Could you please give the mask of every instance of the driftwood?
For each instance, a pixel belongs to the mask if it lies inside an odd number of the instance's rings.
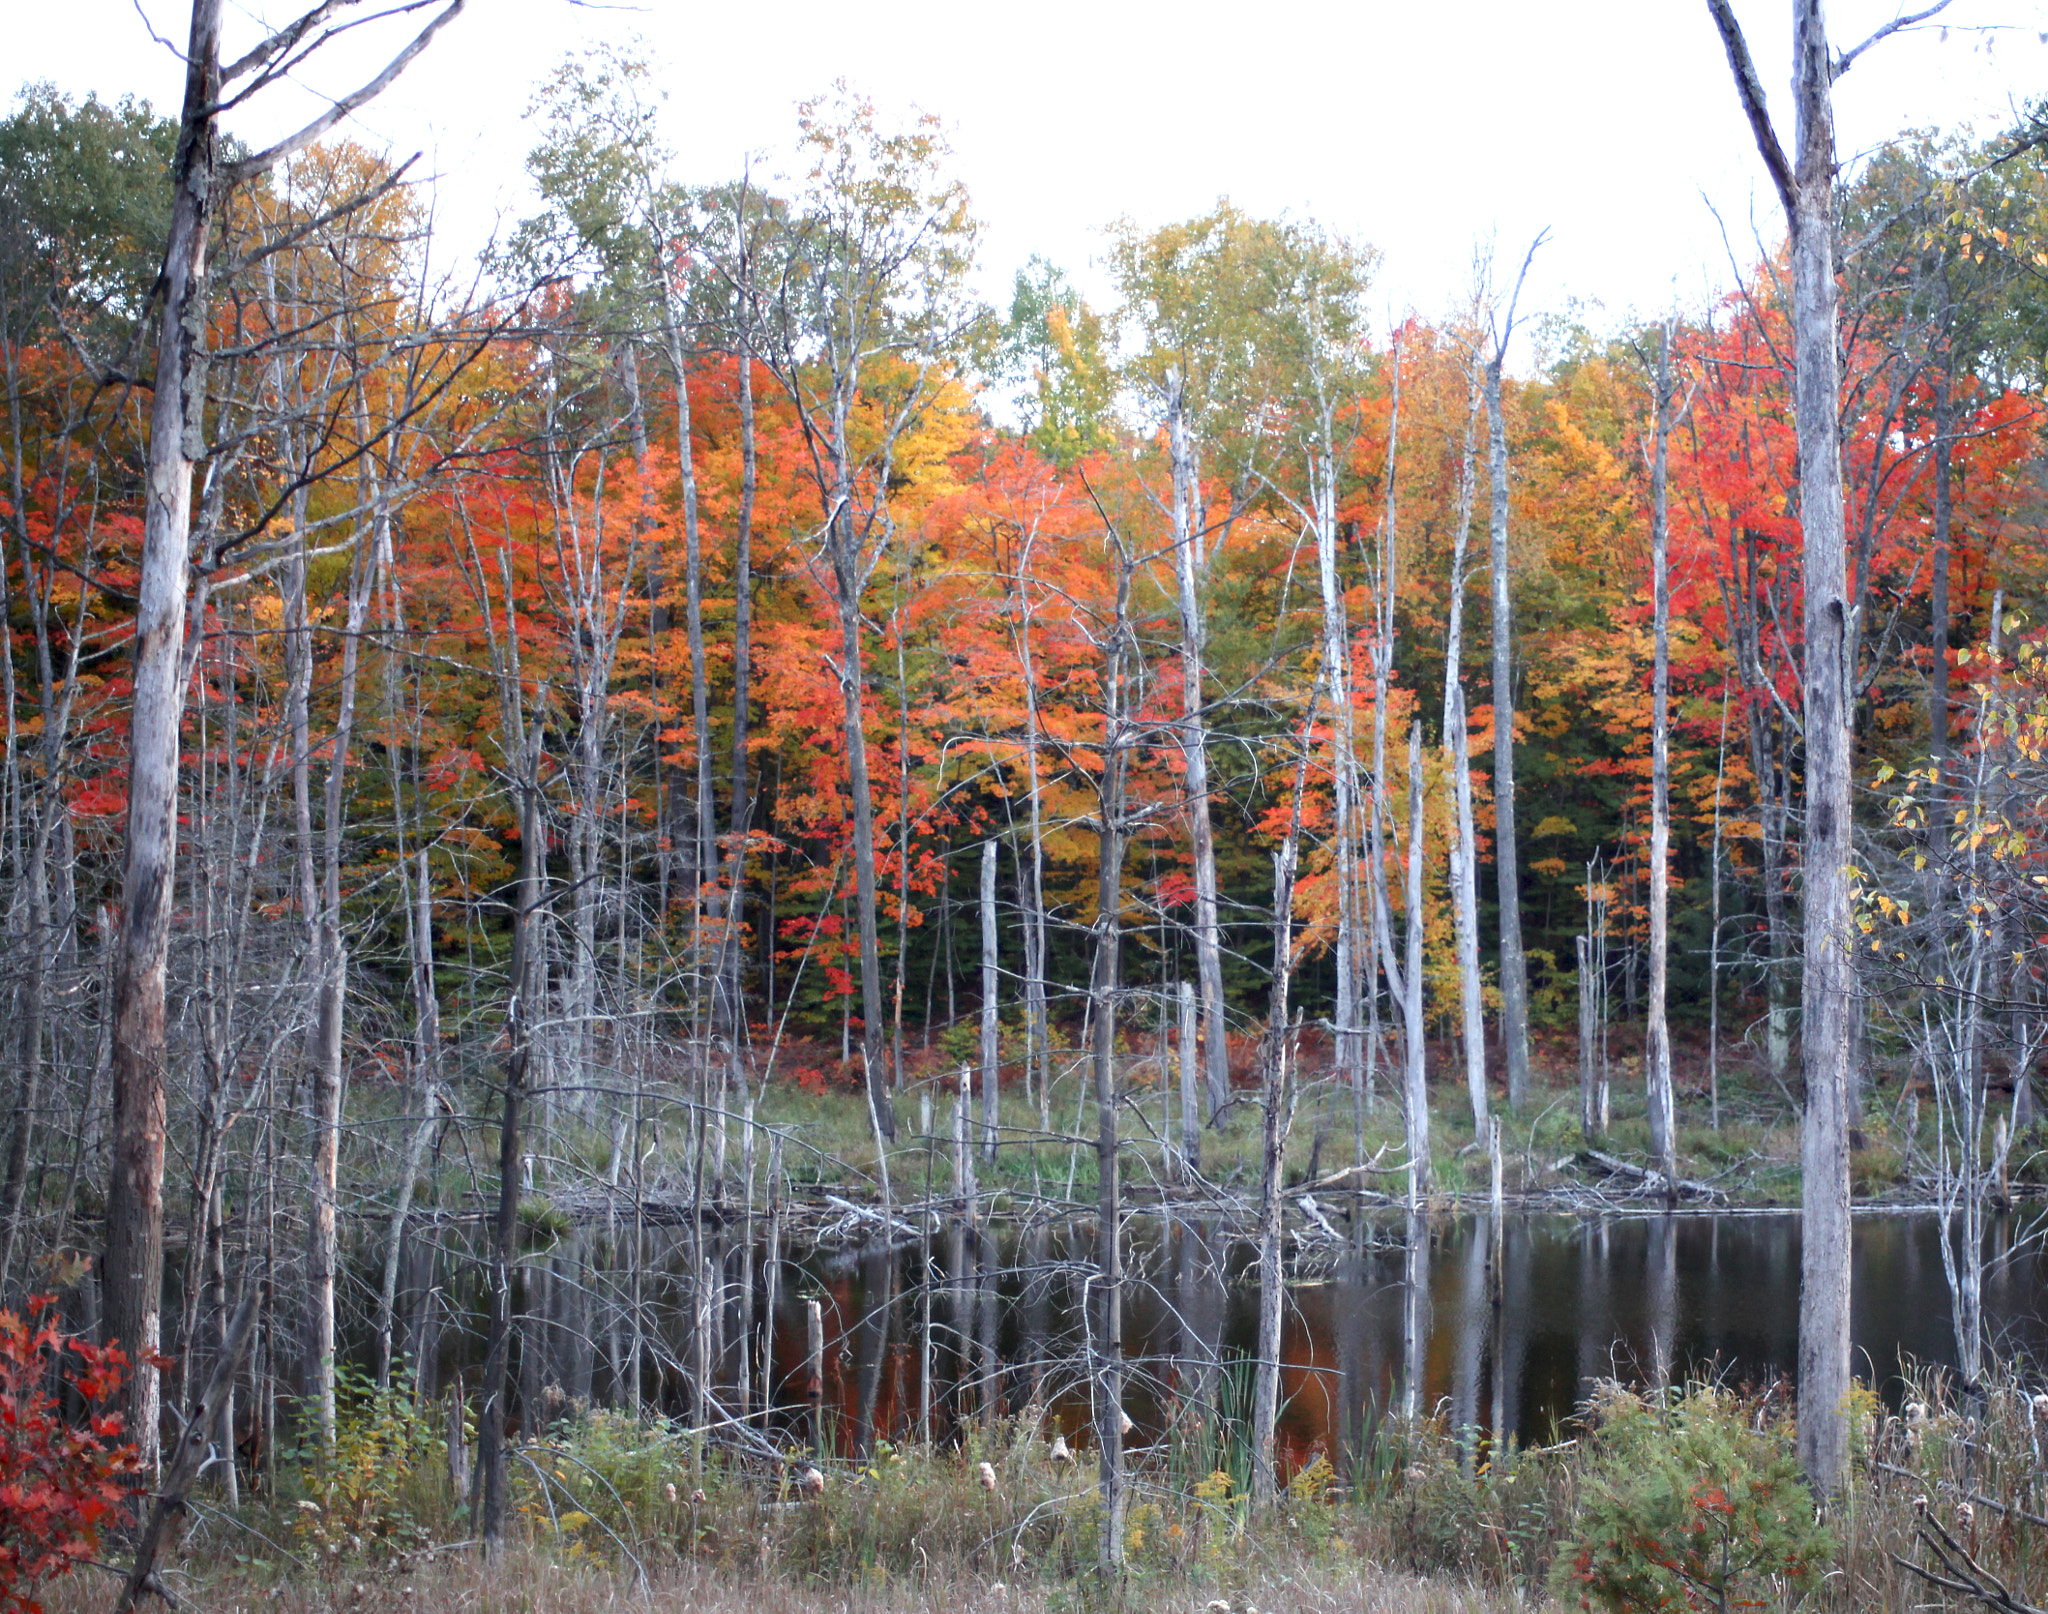
[[[186,1511],[189,1494],[212,1456],[212,1434],[218,1427],[220,1409],[237,1376],[252,1341],[258,1296],[252,1292],[243,1300],[230,1327],[225,1347],[215,1363],[205,1388],[163,1470],[161,1483],[136,1551],[136,1559],[112,1614],[128,1614],[143,1593],[153,1594],[175,1609],[178,1603],[157,1576],[157,1558]]]

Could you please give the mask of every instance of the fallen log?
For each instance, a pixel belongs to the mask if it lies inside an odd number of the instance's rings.
[[[1591,1162],[1609,1174],[1635,1182],[1648,1192],[1668,1192],[1680,1197],[1715,1199],[1725,1197],[1720,1190],[1707,1183],[1678,1178],[1668,1183],[1661,1172],[1631,1163],[1596,1149],[1586,1148],[1579,1151],[1577,1158]],[[1558,1164],[1562,1167],[1571,1165],[1571,1156]]]

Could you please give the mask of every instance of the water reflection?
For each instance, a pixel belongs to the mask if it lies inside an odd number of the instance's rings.
[[[1079,1445],[1088,1430],[1083,1303],[1095,1265],[1096,1224],[1080,1221],[991,1229],[955,1221],[927,1240],[811,1253],[779,1262],[731,1229],[695,1248],[686,1229],[651,1228],[626,1236],[579,1231],[523,1268],[518,1383],[525,1406],[560,1395],[690,1414],[700,1370],[713,1380],[715,1409],[785,1439],[808,1439],[813,1394],[840,1449],[864,1452],[879,1438],[953,1438],[969,1427],[1036,1403]],[[1581,1217],[1365,1217],[1291,1262],[1284,1314],[1280,1455],[1289,1467],[1322,1450],[1339,1460],[1360,1449],[1379,1415],[1442,1412],[1476,1462],[1498,1430],[1526,1442],[1552,1440],[1598,1377],[1660,1383],[1711,1370],[1736,1383],[1766,1384],[1795,1366],[1800,1222],[1793,1213]],[[1199,1217],[1148,1216],[1127,1223],[1122,1324],[1127,1406],[1138,1443],[1247,1414],[1256,1337],[1256,1267],[1242,1227]],[[1888,1381],[1903,1360],[1952,1364],[1953,1350],[1935,1220],[1925,1216],[1859,1216],[1855,1226],[1853,1330],[1859,1373]],[[432,1387],[473,1357],[479,1333],[474,1308],[448,1306],[465,1264],[423,1247],[408,1264],[413,1343]],[[2030,1250],[1986,1275],[1986,1330],[2002,1351],[2048,1361],[2041,1254]],[[824,1313],[823,1385],[816,1383],[806,1350],[804,1302],[815,1298]],[[701,1314],[691,1306],[688,1275],[699,1258],[718,1292]],[[2008,1249],[2013,1232],[1993,1227],[1993,1250]]]

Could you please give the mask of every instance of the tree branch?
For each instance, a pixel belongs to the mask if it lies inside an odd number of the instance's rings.
[[[1796,212],[1791,165],[1771,123],[1765,96],[1741,28],[1727,0],[1707,0],[1708,9],[1721,35],[1737,90],[1759,151],[1775,185],[1789,222]]]
[[[274,32],[239,59],[222,70],[220,83],[223,89],[234,81],[278,55],[289,51],[302,38],[329,15],[353,0],[323,0],[318,5],[284,28]]]
[[[222,179],[229,184],[261,174],[320,139],[326,132],[387,88],[445,25],[463,11],[467,0],[450,0],[447,6],[375,77],[350,94],[333,102],[328,109],[294,134],[268,148],[222,169]]]
[[[1875,32],[1855,47],[1836,56],[1832,70],[1832,78],[1839,79],[1859,57],[1875,45],[1894,34],[1928,20],[1947,8],[1953,0],[1936,0],[1932,4],[1915,13],[1899,16]]]

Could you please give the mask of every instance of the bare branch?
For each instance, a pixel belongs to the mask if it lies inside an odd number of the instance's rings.
[[[1832,78],[1839,79],[1859,57],[1875,45],[1894,34],[1925,22],[1946,9],[1953,0],[1936,0],[1934,3],[1915,13],[1901,15],[1879,29],[1855,47],[1836,56],[1832,71]]]
[[[353,0],[323,0],[320,4],[284,28],[273,33],[236,61],[223,68],[220,81],[223,88],[247,73],[291,49],[302,38],[328,16]]]
[[[1497,333],[1495,363],[1501,363],[1516,324],[1516,312],[1520,295],[1535,254],[1548,240],[1549,230],[1546,226],[1533,238],[1518,272],[1509,300],[1505,319]]]
[[[1722,38],[1736,86],[1759,151],[1777,189],[1789,221],[1795,214],[1793,172],[1769,116],[1767,102],[1744,36],[1727,0],[1707,0],[1707,5]]]
[[[350,94],[333,102],[328,109],[294,134],[264,150],[223,169],[223,178],[231,183],[263,173],[320,139],[327,131],[387,89],[442,28],[464,10],[467,0],[449,0],[449,4],[375,77]]]

